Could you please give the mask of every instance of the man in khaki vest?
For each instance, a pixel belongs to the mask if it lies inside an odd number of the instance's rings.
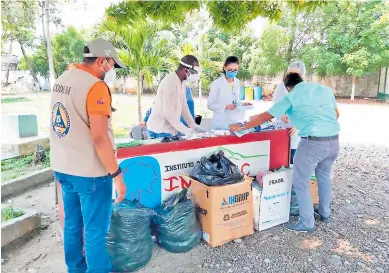
[[[51,127],[50,133],[51,155],[51,166],[55,173],[55,179],[61,183],[65,215],[64,242],[65,259],[69,272],[106,273],[110,272],[111,265],[106,249],[106,237],[109,229],[112,203],[112,178],[114,183],[117,194],[116,202],[121,202],[125,196],[126,190],[122,175],[115,156],[115,147],[111,124],[112,108],[111,94],[106,82],[108,77],[115,77],[114,68],[120,68],[124,66],[118,59],[118,53],[111,43],[102,39],[97,39],[88,44],[84,49],[84,57],[83,62],[66,71],[57,79],[52,91],[51,102]],[[82,255],[83,243],[83,232],[84,237],[86,257]]]

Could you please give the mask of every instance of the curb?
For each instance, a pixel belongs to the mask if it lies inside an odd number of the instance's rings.
[[[29,209],[25,209],[23,215],[14,219],[9,220],[1,225],[1,248],[13,242],[18,239],[30,234],[34,231],[40,226],[41,222],[41,218],[39,214],[35,210]]]
[[[9,180],[1,184],[1,198],[8,198],[13,196],[18,195],[38,185],[55,179],[54,178],[53,172],[50,167],[42,170],[29,175],[22,176],[15,179]]]

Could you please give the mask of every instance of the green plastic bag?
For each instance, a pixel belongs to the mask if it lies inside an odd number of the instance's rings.
[[[197,218],[194,204],[192,200],[187,199],[187,189],[184,189],[181,193],[174,195],[166,201],[159,207],[156,210],[156,215],[153,219],[153,233],[155,236],[159,245],[167,251],[175,253],[181,253],[188,252],[201,242],[202,232],[200,224]]]
[[[113,208],[111,218],[111,224],[107,240],[107,248],[112,264],[112,272],[133,272],[145,266],[152,259],[152,251],[154,244],[150,229],[151,218],[156,214],[153,210],[141,206],[135,201],[130,201],[126,200]]]

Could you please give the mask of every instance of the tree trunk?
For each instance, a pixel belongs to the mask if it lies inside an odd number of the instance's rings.
[[[291,25],[291,36],[289,42],[288,48],[286,56],[286,60],[288,64],[289,64],[292,58],[293,48],[295,40],[297,24],[297,12],[292,20]]]
[[[198,84],[199,90],[199,98],[200,104],[201,106],[202,96],[202,89],[201,78],[199,81],[199,86]]]
[[[49,65],[50,78],[49,79],[49,87],[51,92],[52,86],[53,88],[55,77],[56,79],[53,61],[53,57],[51,44],[50,27],[49,29],[50,22],[49,7],[49,3],[48,5],[47,1],[44,1],[45,8],[46,22],[46,40],[47,50],[47,54]]]
[[[126,84],[127,76],[123,76],[123,91],[122,89],[123,94],[126,94]]]
[[[138,113],[138,122],[141,123],[142,121],[142,117],[141,100],[141,96],[143,87],[142,84],[142,77],[141,73],[139,73],[137,79],[137,95]]]
[[[8,55],[9,53],[9,58],[8,63],[6,69],[5,77],[5,81],[4,85],[7,86],[9,85],[9,77],[10,65],[10,61],[12,58],[12,47],[13,41],[10,41],[9,50]]]
[[[41,91],[41,89],[42,89],[40,84],[33,67],[28,56],[27,55],[24,46],[22,42],[18,41],[20,45],[23,55],[29,68],[31,74],[35,82]]]
[[[41,19],[42,23],[43,39],[45,44],[46,50],[46,57],[47,55],[47,44],[46,37],[45,20],[46,16],[45,15],[45,1],[42,3],[40,3],[41,7]]]
[[[356,80],[356,76],[353,75],[352,78],[352,87],[351,96],[351,100],[354,100],[355,96]]]

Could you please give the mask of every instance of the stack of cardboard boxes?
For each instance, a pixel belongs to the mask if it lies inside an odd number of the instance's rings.
[[[263,177],[263,188],[253,187],[252,178],[246,176],[243,181],[233,184],[218,186],[208,186],[198,181],[191,179],[191,195],[196,204],[201,225],[203,232],[203,239],[212,247],[220,246],[226,243],[245,236],[254,234],[254,230],[264,230],[285,223],[289,221],[289,217],[293,171],[289,169],[281,171],[275,172],[268,174]],[[317,185],[316,181],[310,180],[310,187],[314,204],[318,203]]]

